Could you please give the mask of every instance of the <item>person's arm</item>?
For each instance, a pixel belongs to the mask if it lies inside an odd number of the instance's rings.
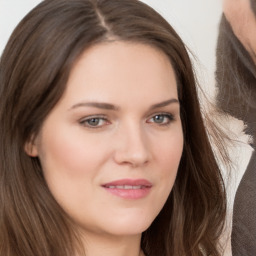
[[[217,94],[217,103],[219,108],[223,111],[245,122],[245,132],[250,135],[253,139],[251,146],[256,149],[256,53],[256,0],[223,0],[223,16],[220,25],[219,35],[217,47],[216,84],[218,89]],[[256,152],[254,151],[238,187],[234,200],[232,230],[231,238],[232,252],[232,256],[254,256],[256,251],[256,177]]]

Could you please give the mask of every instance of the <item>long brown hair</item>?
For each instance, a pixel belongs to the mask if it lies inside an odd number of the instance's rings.
[[[218,239],[223,226],[225,214],[225,194],[221,175],[210,144],[201,114],[194,75],[190,60],[183,42],[173,29],[156,11],[139,1],[133,0],[46,0],[41,3],[22,20],[13,33],[5,49],[0,62],[0,214],[0,255],[7,256],[35,255],[40,256],[69,256],[74,254],[78,239],[67,216],[56,202],[49,191],[43,176],[39,160],[28,156],[24,151],[24,144],[38,133],[46,117],[63,94],[70,71],[80,54],[91,45],[114,38],[118,40],[144,43],[158,48],[168,56],[176,74],[184,136],[184,150],[174,186],[166,203],[158,216],[142,236],[141,246],[147,256],[178,256],[221,255],[218,251]]]

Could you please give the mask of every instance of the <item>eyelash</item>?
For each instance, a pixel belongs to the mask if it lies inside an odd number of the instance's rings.
[[[106,122],[107,125],[109,123],[110,123],[106,117],[104,116],[92,116],[85,118],[81,120],[80,121],[79,123],[84,126],[90,128],[95,129],[100,128],[106,124],[99,125],[98,126],[98,122],[96,125],[93,125],[89,124],[90,121],[95,120]]]
[[[160,126],[166,126],[170,125],[171,122],[174,121],[174,116],[172,114],[168,113],[156,113],[158,114],[154,114],[149,120],[154,119],[152,118],[160,117],[168,120],[165,120],[167,121],[161,123],[153,122],[151,123],[153,123]],[[152,122],[148,121],[146,122],[150,123]]]
[[[111,124],[105,116],[89,116],[91,117],[87,117],[79,121],[80,124],[88,128],[94,129],[98,129],[101,128],[106,125]],[[172,114],[168,113],[159,113],[155,114],[148,119],[147,118],[147,123],[153,123],[160,126],[166,126],[170,125],[171,122],[174,121],[174,117]],[[153,121],[149,121],[155,118],[158,117],[164,118],[165,121],[160,123],[155,122]],[[97,120],[96,125],[89,124],[90,121],[94,121],[92,120]],[[99,122],[105,122],[104,124],[100,124],[99,126]]]

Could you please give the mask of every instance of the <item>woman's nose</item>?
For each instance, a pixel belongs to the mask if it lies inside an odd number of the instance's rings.
[[[149,162],[150,158],[150,153],[149,144],[146,133],[142,131],[144,130],[138,125],[130,125],[121,130],[120,128],[119,135],[115,144],[116,148],[115,146],[114,160],[119,164],[125,165],[129,165],[133,167],[140,167],[145,165]]]

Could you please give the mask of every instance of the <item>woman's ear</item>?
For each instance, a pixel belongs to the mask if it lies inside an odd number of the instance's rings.
[[[31,157],[37,157],[38,155],[38,151],[36,143],[36,140],[33,136],[30,140],[25,143],[24,149],[27,155],[29,155]]]

